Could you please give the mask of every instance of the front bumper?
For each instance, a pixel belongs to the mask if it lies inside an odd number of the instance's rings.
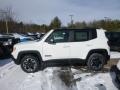
[[[15,59],[11,54],[11,57],[15,64],[19,65],[20,63],[21,62],[17,59]]]

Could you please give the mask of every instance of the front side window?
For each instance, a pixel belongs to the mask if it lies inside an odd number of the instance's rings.
[[[86,31],[75,31],[74,36],[74,40],[77,41],[87,41],[89,37],[88,34],[88,32]]]
[[[53,32],[50,36],[50,37],[47,38],[47,42],[54,41],[56,43],[64,42],[68,42],[69,35],[68,31],[57,31],[57,30]]]

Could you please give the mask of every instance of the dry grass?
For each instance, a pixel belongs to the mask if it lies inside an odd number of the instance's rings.
[[[107,65],[103,66],[109,68],[114,65],[118,65],[117,64],[119,60],[117,59],[110,59],[112,60],[108,61]]]

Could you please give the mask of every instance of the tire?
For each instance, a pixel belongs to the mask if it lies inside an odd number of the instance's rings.
[[[94,53],[91,55],[90,56],[88,59],[87,63],[88,69],[95,71],[98,71],[102,69],[105,63],[105,58],[102,54],[96,53]]]
[[[24,72],[31,73],[37,72],[40,68],[41,64],[39,59],[36,57],[32,55],[26,55],[22,58],[21,63],[21,67]]]

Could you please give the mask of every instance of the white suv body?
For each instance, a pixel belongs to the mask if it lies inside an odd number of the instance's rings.
[[[65,60],[67,59],[73,61],[76,59],[78,60],[79,59],[87,62],[87,60],[91,55],[91,54],[95,53],[99,53],[106,56],[103,58],[109,59],[110,53],[108,44],[108,40],[105,35],[105,30],[101,29],[66,29],[59,29],[55,30],[52,30],[47,33],[40,41],[35,41],[20,43],[15,45],[12,53],[14,60],[16,64],[21,64],[21,60],[27,55],[37,54],[32,56],[34,56],[38,57],[39,61],[43,61],[42,62],[54,60],[61,61],[62,64],[62,61],[60,60]],[[23,71],[30,72],[30,71],[29,71],[25,70]],[[35,72],[33,71],[31,71],[31,72]],[[25,59],[27,59],[26,57]],[[105,62],[107,62],[106,60]],[[24,60],[23,61],[24,63]]]

